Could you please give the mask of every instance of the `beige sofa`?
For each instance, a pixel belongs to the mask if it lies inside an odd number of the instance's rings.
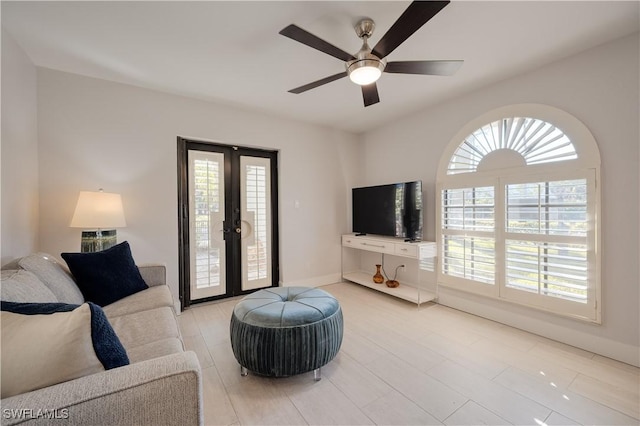
[[[126,351],[130,361],[129,365],[100,372],[6,398],[1,400],[1,424],[49,424],[52,420],[57,424],[100,425],[195,425],[203,423],[201,370],[195,352],[185,351],[174,307],[174,302],[166,282],[166,271],[163,265],[147,265],[137,267],[149,288],[103,307],[104,312]],[[37,253],[18,260],[2,270],[2,300],[14,302],[44,302],[83,303],[82,296],[68,271],[49,255]]]

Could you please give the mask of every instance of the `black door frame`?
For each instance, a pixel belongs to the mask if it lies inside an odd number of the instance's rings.
[[[238,234],[232,231],[239,220],[240,208],[240,169],[239,164],[240,156],[247,156],[269,158],[271,162],[272,247],[271,253],[272,259],[272,280],[271,287],[277,287],[279,283],[279,239],[278,216],[278,178],[277,151],[273,151],[194,140],[177,137],[177,154],[179,258],[179,289],[181,310],[188,308],[191,304],[205,302],[250,293],[256,290],[241,291],[241,242]],[[222,152],[225,156],[224,172],[225,180],[225,214],[224,233],[226,256],[226,286],[227,292],[223,295],[215,296],[192,301],[190,296],[189,203],[188,154],[189,150],[196,150],[214,152]]]

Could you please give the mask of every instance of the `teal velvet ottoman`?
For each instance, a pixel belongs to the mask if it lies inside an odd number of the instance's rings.
[[[231,318],[230,329],[231,344],[234,355],[241,367],[241,375],[246,375],[248,370],[260,375],[279,377],[284,377],[314,371],[314,380],[320,380],[320,368],[333,359],[338,352],[341,345],[343,334],[343,318],[341,308],[337,300],[327,292],[320,289],[303,287],[279,287],[260,290],[244,297],[235,307]]]

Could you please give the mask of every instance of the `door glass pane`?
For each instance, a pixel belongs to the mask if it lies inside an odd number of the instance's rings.
[[[272,243],[271,210],[271,180],[270,159],[259,157],[241,156],[240,160],[241,174],[241,218],[242,276],[242,291],[271,286],[271,247]]]
[[[222,153],[196,151],[189,151],[189,202],[190,210],[189,214],[190,222],[190,276],[191,300],[226,294],[225,280],[225,243],[223,238],[224,210],[224,157]]]

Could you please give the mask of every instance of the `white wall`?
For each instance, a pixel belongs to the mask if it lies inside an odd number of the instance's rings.
[[[36,68],[10,35],[3,28],[2,35],[1,60],[2,64],[1,95],[1,198],[1,265],[14,259],[36,251],[38,246],[38,177]]]
[[[443,151],[455,133],[468,122],[488,111],[506,105],[524,103],[546,104],[566,111],[585,123],[594,136],[599,146],[602,162],[602,251],[603,325],[597,326],[461,293],[442,290],[440,301],[479,314],[635,364],[639,364],[640,312],[639,272],[636,264],[639,257],[639,128],[639,35],[635,34],[544,67],[415,114],[393,124],[365,134],[362,164],[384,164],[385,167],[365,168],[365,180],[370,184],[422,178],[426,188],[425,238],[431,240],[435,238],[435,183],[437,167]]]
[[[353,178],[357,139],[350,134],[268,116],[258,113],[91,78],[40,68],[38,72],[38,110],[40,169],[40,249],[57,256],[63,251],[79,251],[81,229],[68,228],[79,191],[99,189],[122,194],[127,226],[118,230],[118,241],[129,240],[136,262],[162,262],[168,266],[168,278],[177,301],[178,259],[177,188],[177,136],[243,146],[259,147],[279,150],[280,241],[281,279],[284,284],[323,284],[338,281],[340,276],[340,234],[348,231],[347,208],[347,191]]]

